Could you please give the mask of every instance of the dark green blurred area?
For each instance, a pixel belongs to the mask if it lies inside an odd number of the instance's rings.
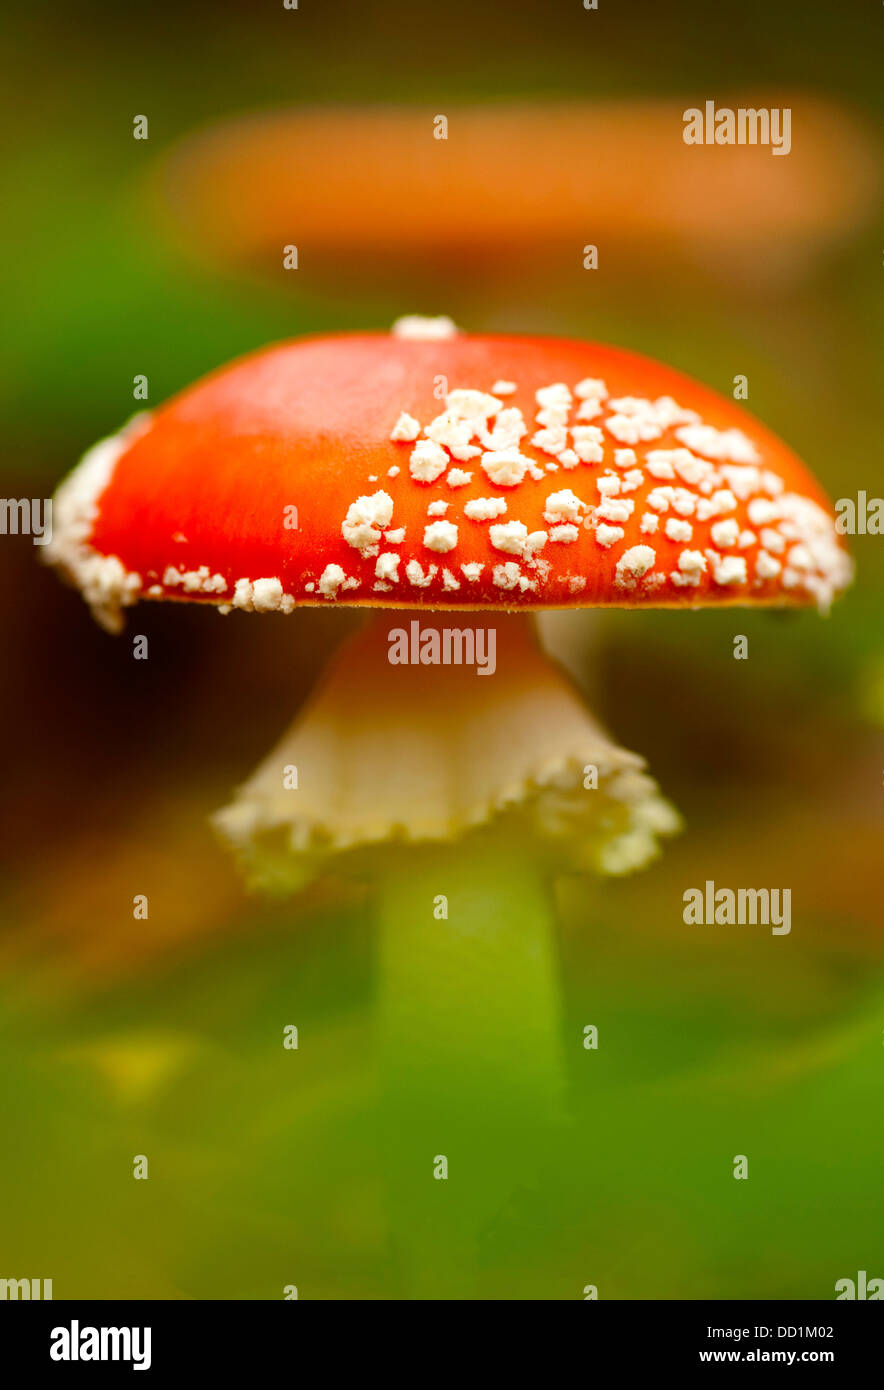
[[[256,620],[143,606],[128,629],[150,637],[148,663],[94,628],[81,601],[38,566],[29,540],[2,536],[4,778],[0,964],[4,1133],[0,1155],[0,1257],[8,1277],[53,1277],[56,1297],[276,1298],[293,1282],[303,1298],[372,1299],[398,1295],[388,1253],[374,1049],[375,939],[366,895],[332,882],[285,906],[249,902],[205,822],[281,732],[353,618],[339,612]],[[166,147],[203,125],[262,107],[323,103],[445,103],[675,95],[697,104],[719,92],[800,90],[831,99],[880,134],[880,27],[884,13],[864,4],[619,4],[433,5],[302,2],[297,14],[276,5],[35,6],[10,17],[3,281],[6,357],[1,375],[6,496],[47,496],[84,448],[131,413],[133,375],[147,374],[153,404],[230,357],[278,337],[349,327],[385,328],[401,312],[448,312],[466,328],[561,332],[619,343],[661,358],[728,393],[736,372],[750,378],[749,408],[801,452],[832,496],[881,495],[881,212],[786,274],[776,246],[768,273],[730,275],[719,248],[654,269],[611,247],[611,272],[588,276],[565,259],[486,279],[429,261],[394,274],[360,258],[357,209],[352,258],[337,280],[221,269],[215,256],[174,246],[149,220],[143,184]],[[602,716],[626,746],[638,749],[686,820],[686,832],[647,873],[626,882],[569,880],[557,886],[572,1121],[542,1178],[519,1179],[517,1154],[481,1243],[484,1297],[576,1299],[593,1282],[603,1298],[832,1297],[837,1278],[884,1275],[884,1045],[884,621],[884,536],[856,537],[857,585],[828,617],[733,612],[590,614],[573,653]],[[681,893],[705,881],[792,887],[793,933],[776,939],[759,928],[685,928]],[[132,115],[150,113],[150,141],[131,140]],[[732,1180],[734,1154],[750,1156],[750,1181]],[[150,1181],[132,1181],[134,1155],[150,1156]],[[134,894],[150,897],[149,921],[132,921]],[[299,1025],[299,1051],[282,1050],[283,1025]],[[586,1023],[600,1027],[599,1051],[583,1051]],[[736,633],[749,636],[749,660],[733,661]]]

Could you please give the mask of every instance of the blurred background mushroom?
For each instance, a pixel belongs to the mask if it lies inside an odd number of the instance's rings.
[[[690,145],[671,136],[684,129],[684,99],[450,104],[436,117],[426,106],[322,106],[255,112],[205,128],[166,151],[147,177],[146,215],[167,227],[187,256],[216,256],[221,263],[299,290],[299,277],[284,274],[283,247],[294,242],[314,288],[325,285],[336,297],[360,288],[359,259],[370,257],[376,282],[403,292],[458,280],[462,297],[503,293],[517,275],[529,298],[567,279],[573,263],[582,268],[586,242],[601,250],[607,282],[628,275],[653,284],[663,276],[712,277],[734,292],[805,277],[814,263],[871,220],[879,204],[880,183],[876,142],[863,122],[831,103],[801,92],[750,90],[718,94],[717,106],[733,109],[789,108],[795,137],[786,159],[772,157],[771,145]]]
[[[470,44],[444,43],[412,5],[341,0],[332,25],[326,8],[152,6],[149,14],[96,1],[86,11],[21,10],[8,36],[5,256],[1,269],[9,351],[0,382],[5,421],[4,493],[41,498],[108,423],[163,399],[219,362],[277,337],[389,323],[406,300],[469,322],[629,343],[731,393],[737,373],[748,378],[748,407],[796,447],[833,497],[880,496],[880,205],[871,180],[871,217],[841,192],[838,166],[867,144],[880,169],[879,17],[872,7],[752,0],[737,12],[692,0],[599,7],[532,3],[509,8],[448,0],[446,33],[471,33]],[[268,727],[282,731],[351,620],[344,610],[230,625],[200,611],[144,604],[136,628],[149,638],[150,660],[134,661],[131,642],[110,642],[35,561],[29,536],[0,540],[5,655],[0,1017],[8,1141],[0,1151],[6,1259],[56,1275],[56,1296],[275,1297],[294,1278],[306,1298],[390,1297],[373,1105],[367,912],[359,886],[309,889],[292,933],[290,907],[246,898],[209,833],[208,817],[243,770],[265,755]],[[558,886],[568,1082],[576,1116],[554,1177],[502,1211],[483,1241],[483,1288],[489,1298],[574,1298],[592,1278],[609,1297],[831,1297],[836,1276],[871,1265],[880,1243],[880,1047],[884,960],[877,850],[882,834],[881,604],[884,550],[875,534],[852,537],[858,581],[833,621],[739,610],[611,615],[593,659],[597,710],[628,747],[640,748],[691,826],[648,875],[607,882],[589,897],[575,878]],[[428,116],[460,107],[675,100],[683,108],[721,93],[810,98],[846,122],[828,204],[844,231],[785,267],[778,236],[756,241],[755,266],[729,268],[717,234],[668,257],[652,280],[612,234],[591,274],[577,255],[462,280],[459,265],[403,262],[403,285],[359,245],[359,208],[341,290],[308,262],[275,278],[224,258],[221,225],[192,254],[157,232],[156,169],[191,136],[264,110],[421,105]],[[793,933],[775,944],[743,929],[701,934],[681,921],[682,891],[703,878],[793,886]],[[739,1203],[720,1165],[739,1135],[762,1160]],[[157,1083],[120,1104],[121,1048]],[[146,1146],[162,1158],[163,1182],[132,1183],[127,1163]],[[282,1052],[285,1022],[302,1026],[301,1051]],[[791,156],[771,161],[784,180],[801,144],[796,123]],[[133,921],[132,896],[149,895],[150,920]],[[599,1025],[600,1050],[583,1050],[584,1026]],[[148,115],[150,140],[132,140],[132,120]],[[647,672],[652,671],[656,719],[647,722]],[[133,399],[135,375],[149,379],[148,402]],[[748,638],[748,660],[734,661],[736,635]],[[809,140],[832,165],[820,126]],[[304,658],[280,664],[282,641]]]

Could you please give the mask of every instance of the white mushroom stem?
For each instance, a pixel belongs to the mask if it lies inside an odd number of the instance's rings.
[[[676,829],[677,820],[636,756],[617,747],[594,721],[573,686],[539,647],[530,618],[487,614],[413,614],[386,610],[340,648],[314,695],[280,743],[216,820],[255,885],[290,893],[330,863],[373,880],[377,910],[379,1018],[385,1097],[385,1134],[394,1230],[404,1289],[412,1295],[470,1297],[478,1234],[511,1193],[531,1182],[559,1107],[562,1089],[560,1014],[549,879],[562,866],[616,874],[644,865],[656,850],[656,836]],[[449,1180],[433,1175],[443,1161],[452,1167]]]
[[[585,698],[591,698],[597,674],[597,654],[602,643],[603,635],[612,616],[609,610],[599,608],[595,609],[563,608],[537,611],[534,616],[541,644],[550,657],[567,672]]]
[[[678,821],[644,770],[643,759],[618,747],[591,716],[576,689],[537,644],[533,620],[526,616],[383,611],[338,650],[310,700],[285,735],[215,821],[220,831],[238,852],[255,887],[293,892],[331,856],[352,850],[373,873],[369,849],[390,842],[453,841],[500,816],[527,817],[547,851],[577,867],[618,874],[643,866],[657,852],[656,836],[674,831]],[[403,655],[402,634],[411,660],[399,665],[389,657]],[[480,660],[445,661],[459,652]]]

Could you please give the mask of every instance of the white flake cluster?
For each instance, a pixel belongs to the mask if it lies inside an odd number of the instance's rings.
[[[470,520],[481,521],[490,520],[506,513],[507,505],[505,498],[479,498],[467,501],[464,507],[464,513]]]
[[[518,391],[518,383],[501,377],[489,391],[460,388],[448,393],[443,411],[415,434],[415,417],[403,410],[393,429],[394,436],[412,444],[410,475],[421,484],[432,483],[446,471],[449,486],[464,485],[473,477],[450,464],[473,458],[497,490],[514,493],[554,471],[601,466],[594,482],[600,499],[593,505],[567,487],[547,494],[543,506],[544,533],[517,517],[497,522],[509,509],[504,497],[469,499],[462,508],[465,519],[487,523],[491,547],[514,556],[533,573],[516,572],[514,560],[493,567],[493,582],[503,589],[534,589],[552,573],[548,562],[537,559],[545,544],[575,545],[583,527],[602,550],[614,552],[616,587],[656,592],[668,582],[675,588],[698,587],[704,575],[717,587],[762,586],[777,578],[784,588],[804,587],[824,606],[849,579],[850,565],[836,539],[831,518],[809,500],[785,494],[783,480],[762,465],[758,448],[740,429],[717,429],[667,395],[652,399],[630,395],[611,397],[604,380],[588,377],[573,385],[557,381],[535,389],[534,431],[519,408],[504,402]],[[430,532],[432,548],[456,544],[456,523],[443,533]],[[570,592],[580,592],[586,577],[564,576]],[[627,545],[629,532],[661,541]],[[736,515],[743,503],[747,519],[762,533],[741,525]],[[523,443],[527,435],[535,453],[547,456],[543,468]],[[666,447],[665,434],[676,442]]]
[[[459,331],[451,318],[447,316],[428,317],[419,315],[406,315],[397,319],[392,326],[393,335],[402,339],[418,341],[438,341],[455,337]]]
[[[58,489],[53,500],[53,524],[52,539],[45,549],[43,559],[58,566],[79,588],[98,622],[108,630],[118,632],[122,626],[122,610],[138,601],[143,587],[142,575],[127,570],[119,558],[96,551],[89,542],[98,512],[98,500],[112,481],[118,459],[150,425],[150,414],[143,412],[133,417],[118,434],[101,440],[90,449]]]
[[[342,535],[349,545],[358,550],[363,557],[371,557],[377,555],[382,533],[389,524],[392,517],[393,501],[389,494],[382,490],[370,495],[359,496],[349,507],[341,528]]]

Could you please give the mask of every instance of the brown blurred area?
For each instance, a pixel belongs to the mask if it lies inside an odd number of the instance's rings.
[[[260,758],[306,696],[322,664],[357,619],[350,613],[297,615],[288,622],[242,622],[242,616],[146,604],[132,614],[125,635],[114,640],[92,623],[78,595],[59,587],[56,575],[38,563],[39,548],[19,536],[0,546],[0,572],[9,592],[28,596],[9,616],[6,633],[6,729],[1,831],[5,864],[0,968],[20,968],[29,962],[45,971],[41,988],[85,988],[120,970],[149,970],[153,958],[232,931],[244,900],[237,874],[211,833],[207,818]],[[139,931],[134,950],[133,897],[144,892],[150,899],[149,929]],[[133,659],[135,636],[147,637],[147,660]]]

